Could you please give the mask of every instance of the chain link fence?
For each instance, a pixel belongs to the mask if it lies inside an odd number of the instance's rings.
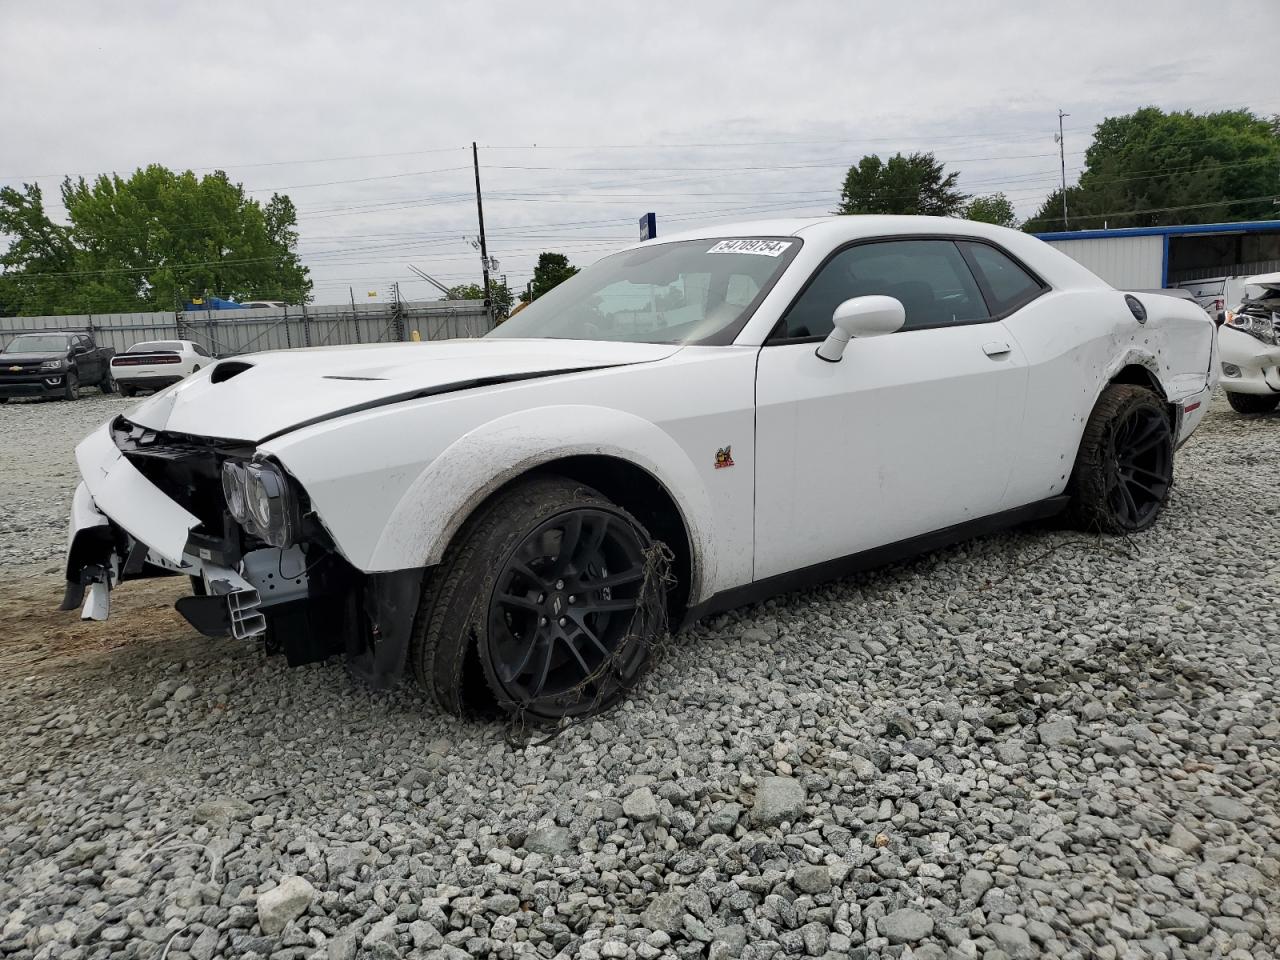
[[[171,339],[193,340],[218,357],[271,350],[410,340],[415,333],[423,340],[442,340],[482,336],[494,326],[481,301],[452,301],[330,305],[230,310],[108,314],[31,317],[0,317],[0,344],[23,332],[89,331],[100,345],[122,352],[138,342]]]

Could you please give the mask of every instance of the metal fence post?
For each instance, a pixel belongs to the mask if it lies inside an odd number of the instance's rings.
[[[302,302],[302,321],[304,340],[305,346],[309,347],[313,345],[312,341],[310,325],[306,302]]]

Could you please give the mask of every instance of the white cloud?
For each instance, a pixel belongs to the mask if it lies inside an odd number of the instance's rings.
[[[1260,37],[1280,24],[1280,7],[1271,1],[1215,3],[1210,26],[1202,3],[793,2],[493,3],[171,2],[9,2],[0,16],[0,176],[38,176],[51,194],[62,172],[91,174],[159,161],[175,167],[224,167],[250,189],[286,188],[300,208],[303,249],[324,300],[344,299],[346,286],[383,289],[397,276],[410,297],[433,295],[402,266],[409,261],[451,283],[478,277],[478,261],[463,237],[476,233],[468,143],[480,141],[490,245],[514,284],[523,282],[539,249],[563,249],[581,263],[636,235],[639,214],[655,209],[661,230],[763,208],[819,213],[833,207],[844,169],[864,153],[929,148],[962,174],[962,187],[973,194],[1004,189],[1026,215],[1055,184],[1057,108],[1068,110],[1068,167],[1078,166],[1093,123],[1149,103],[1167,108],[1245,106],[1264,113],[1280,111],[1272,63],[1220,38],[1229,30]],[[282,162],[372,154],[402,155],[302,164]],[[754,146],[677,146],[764,142]],[[362,182],[300,186],[370,177]]]

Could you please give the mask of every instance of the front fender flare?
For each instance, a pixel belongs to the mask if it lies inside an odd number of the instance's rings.
[[[584,405],[553,405],[513,413],[484,424],[454,441],[414,480],[394,508],[372,554],[369,570],[393,570],[439,564],[448,543],[475,509],[496,490],[514,478],[544,464],[570,456],[593,455],[615,457],[642,468],[659,482],[677,505],[690,539],[691,565],[690,601],[700,601],[703,585],[715,583],[715,554],[710,542],[711,501],[704,484],[690,458],[671,436],[650,421],[616,409]]]

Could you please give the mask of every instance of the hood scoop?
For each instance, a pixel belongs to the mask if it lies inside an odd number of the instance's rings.
[[[596,341],[527,340],[488,338],[476,340],[383,343],[267,352],[226,358],[141,403],[129,416],[131,421],[154,430],[262,444],[275,437],[326,421],[395,404],[417,402],[438,396],[544,378],[573,375],[612,366],[661,360],[680,350],[679,345]]]
[[[211,383],[220,383],[228,380],[248,370],[253,368],[253,364],[242,361],[221,361],[211,372],[209,379]]]

